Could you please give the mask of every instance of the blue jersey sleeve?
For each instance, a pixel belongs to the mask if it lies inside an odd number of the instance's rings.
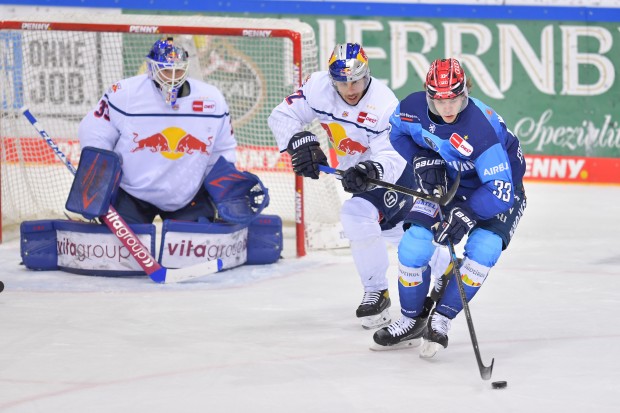
[[[413,159],[419,152],[423,150],[414,140],[414,136],[422,134],[423,129],[420,123],[415,121],[414,117],[401,111],[401,104],[399,104],[390,118],[391,129],[390,136],[390,141],[395,150],[411,165]]]

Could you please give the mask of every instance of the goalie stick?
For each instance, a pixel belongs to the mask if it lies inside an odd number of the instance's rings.
[[[110,204],[107,214],[100,217],[110,230],[127,249],[139,265],[152,280],[157,283],[172,283],[184,281],[218,272],[222,269],[222,260],[219,259],[188,267],[177,269],[169,269],[160,265],[127,224],[114,208]],[[74,176],[77,171],[57,145],[43,128],[41,128],[36,119],[25,105],[20,110],[26,118],[34,127],[60,160],[69,170]]]
[[[460,182],[460,170],[459,170],[453,184],[446,193],[440,197],[437,197],[399,185],[372,178],[368,178],[369,183],[404,194],[438,203],[439,205],[444,206],[448,204],[454,197],[458,189]],[[344,171],[340,170],[324,165],[319,165],[319,170],[325,173],[335,174],[343,177]]]

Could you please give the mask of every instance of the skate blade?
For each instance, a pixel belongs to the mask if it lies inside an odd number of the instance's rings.
[[[389,346],[380,345],[373,341],[369,348],[374,351],[389,351],[406,349],[415,348],[419,347],[422,343],[422,341],[419,337],[415,339],[409,340],[396,344]]]
[[[420,351],[420,358],[430,358],[434,357],[439,350],[443,348],[439,343],[424,341]]]
[[[361,317],[360,320],[363,328],[368,330],[373,329],[378,329],[386,326],[391,323],[391,318],[388,309],[385,309],[382,313],[373,316]]]

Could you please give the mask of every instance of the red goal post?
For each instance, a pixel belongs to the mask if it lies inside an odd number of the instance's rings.
[[[106,90],[119,80],[145,72],[144,58],[157,38],[171,34],[190,54],[190,76],[216,85],[224,94],[230,107],[235,135],[239,142],[237,167],[257,173],[270,190],[271,204],[263,213],[280,215],[285,223],[295,226],[297,255],[304,256],[307,248],[324,248],[343,245],[338,217],[342,195],[341,187],[330,177],[305,181],[291,173],[290,156],[279,152],[266,120],[270,112],[283,98],[296,91],[305,76],[319,69],[314,31],[308,24],[292,20],[186,16],[121,14],[117,15],[67,14],[41,18],[0,21],[0,164],[2,229],[29,219],[63,217],[65,202],[72,178],[20,113],[20,108],[27,104],[72,163],[77,164],[80,150],[76,132],[80,120],[93,107]],[[320,125],[313,125],[312,129],[321,136],[323,149],[329,151],[329,143]]]

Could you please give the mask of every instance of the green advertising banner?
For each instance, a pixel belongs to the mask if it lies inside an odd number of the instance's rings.
[[[261,14],[251,17],[274,17],[304,21],[314,28],[319,48],[319,62],[326,62],[335,44],[339,42],[361,42],[370,60],[372,74],[392,88],[400,99],[414,91],[421,90],[427,69],[434,59],[450,56],[460,59],[474,85],[471,96],[482,100],[496,110],[521,140],[525,153],[570,156],[620,158],[620,114],[616,111],[620,98],[620,85],[616,78],[616,68],[620,68],[620,25],[608,22],[484,19],[430,19],[312,15],[287,15]]]
[[[310,11],[307,3],[299,3],[306,8],[294,15],[290,4],[275,12],[276,2],[266,1],[264,12],[254,10],[250,13],[206,13],[212,15],[262,18],[267,17],[306,22],[314,29],[319,52],[320,70],[326,70],[328,59],[336,43],[357,42],[362,44],[369,58],[373,76],[386,83],[400,99],[415,91],[422,90],[426,72],[434,58],[455,57],[460,60],[474,86],[470,94],[492,107],[503,117],[507,125],[519,138],[528,161],[528,178],[570,180],[583,182],[620,183],[620,114],[616,108],[620,100],[620,86],[616,78],[616,69],[620,67],[620,16],[615,9],[601,9],[557,7],[474,7],[461,4],[448,8],[430,4],[415,6],[387,3],[383,6],[377,2],[365,8],[365,3],[352,3],[320,2]],[[588,165],[587,159],[600,159],[595,165]],[[577,164],[571,164],[569,157],[579,158]]]
[[[369,57],[373,76],[383,80],[402,98],[414,91],[421,90],[426,72],[433,59],[452,56],[460,59],[474,85],[471,95],[484,101],[502,115],[508,125],[519,137],[526,153],[596,157],[620,157],[620,135],[618,105],[620,101],[620,82],[616,80],[616,68],[620,68],[620,33],[618,24],[546,21],[469,20],[465,21],[437,19],[423,20],[335,18],[320,16],[304,16],[300,19],[314,26],[321,51],[320,61],[325,62],[335,42],[352,41],[362,43]]]

